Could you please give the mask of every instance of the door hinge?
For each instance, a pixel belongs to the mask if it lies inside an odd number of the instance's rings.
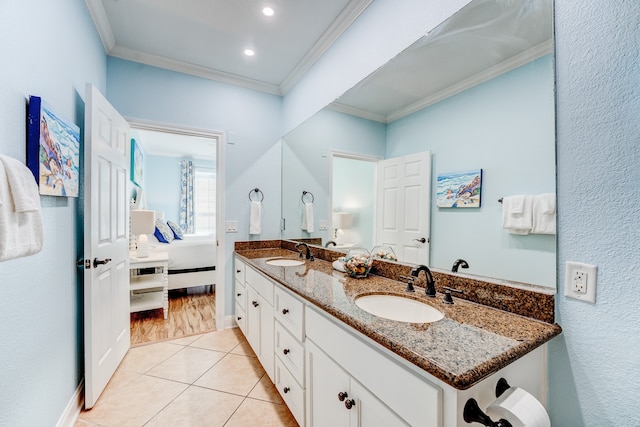
[[[79,268],[90,269],[91,267],[91,261],[87,259],[79,259],[78,261],[77,259],[76,266]]]

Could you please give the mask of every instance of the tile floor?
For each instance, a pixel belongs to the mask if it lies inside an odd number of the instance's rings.
[[[229,427],[252,426],[299,426],[296,422],[263,369],[241,332],[235,328],[150,344],[131,348],[95,406],[90,411],[82,411],[74,427],[117,426],[194,426]]]

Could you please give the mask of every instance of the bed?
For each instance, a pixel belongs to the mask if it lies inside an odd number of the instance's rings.
[[[185,234],[182,240],[173,240],[169,243],[160,243],[154,235],[149,235],[149,239],[152,250],[168,252],[168,286],[170,290],[207,285],[214,285],[216,281],[216,240],[213,234],[205,235]]]

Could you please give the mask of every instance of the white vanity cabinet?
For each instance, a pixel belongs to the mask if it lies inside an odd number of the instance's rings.
[[[419,426],[441,426],[441,389],[426,381],[381,353],[324,315],[307,306],[305,311],[306,335],[307,426]]]
[[[274,323],[273,300],[273,282],[252,268],[247,266],[245,271],[246,305],[246,314],[245,335],[249,343],[256,354],[267,374],[273,382],[274,378]]]
[[[380,400],[346,372],[332,359],[310,340],[306,342],[306,357],[307,363],[306,378],[308,386],[307,393],[307,414],[306,425],[317,427],[327,426],[338,427],[354,427],[365,426],[370,427],[407,426],[409,425],[390,409]]]
[[[236,322],[242,333],[246,335],[246,300],[245,273],[246,265],[236,257],[235,260],[235,278],[234,282],[235,318]]]

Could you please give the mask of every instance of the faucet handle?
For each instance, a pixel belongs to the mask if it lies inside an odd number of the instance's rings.
[[[451,292],[460,293],[460,294],[464,293],[464,291],[457,289],[455,289],[451,288],[446,286],[442,288],[445,290],[445,293],[443,301],[446,304],[451,304],[455,303],[453,301]]]
[[[407,287],[406,292],[415,292],[415,290],[413,286],[414,284],[415,277],[409,277],[401,275],[399,275],[399,278],[407,281]]]

